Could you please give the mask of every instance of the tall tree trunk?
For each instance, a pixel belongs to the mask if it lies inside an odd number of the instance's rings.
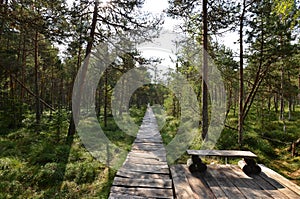
[[[120,96],[119,109],[119,114],[118,112],[119,116],[122,116],[123,112],[123,99],[125,94],[124,93],[125,88],[126,90],[125,85],[124,78],[121,80],[121,84],[122,88],[120,92]]]
[[[79,81],[79,85],[80,87],[76,97],[76,103],[74,107],[76,108],[76,109],[72,111],[72,115],[71,117],[69,126],[68,131],[68,138],[73,137],[73,136],[75,133],[75,123],[79,122],[74,120],[74,116],[78,116],[79,114],[80,108],[79,110],[81,96],[83,88],[84,80],[85,79],[88,67],[88,60],[86,60],[83,65],[82,76],[80,80]],[[94,3],[94,9],[92,21],[90,34],[87,46],[86,48],[85,59],[88,59],[88,57],[91,52],[95,36],[96,25],[97,23],[98,5],[98,1],[96,0]]]
[[[26,85],[25,78],[26,68],[25,70],[26,64],[26,35],[27,34],[23,33],[24,34],[23,36],[23,40],[22,55],[21,73],[21,80],[24,85]],[[25,90],[22,86],[21,92],[21,96],[22,102],[24,102],[25,92]]]
[[[289,99],[288,105],[289,109],[289,115],[288,120],[291,120],[292,118],[292,114],[293,100],[291,96]]]
[[[101,99],[102,95],[101,91],[100,87],[101,89],[101,83],[100,83],[97,90],[98,90],[97,97],[98,95],[98,98],[96,102],[96,114],[98,118],[100,117],[101,113]]]
[[[284,67],[282,63],[281,68],[281,82],[280,97],[280,120],[284,120],[285,119],[284,116],[284,106],[285,108],[284,99]]]
[[[208,139],[208,134],[207,136],[208,128],[208,89],[207,85],[208,81],[208,59],[207,55],[208,51],[208,31],[207,16],[208,18],[207,9],[207,0],[203,0],[203,56],[202,75],[202,123],[202,139],[204,140],[205,138]]]
[[[274,95],[274,102],[275,112],[278,113],[278,95],[277,91]]]
[[[239,98],[239,109],[238,128],[238,142],[241,147],[243,140],[243,132],[244,116],[243,112],[244,90],[244,80],[243,59],[244,55],[243,44],[243,36],[244,20],[246,9],[246,0],[243,0],[243,9],[242,13],[240,17],[240,28],[239,32],[240,48],[240,71],[239,75],[240,79]]]
[[[108,101],[108,72],[106,69],[105,74],[105,85],[103,86],[105,86],[104,90],[105,88],[104,93],[105,91],[104,96],[104,126],[107,127],[107,117]]]
[[[298,88],[300,91],[300,73],[298,76]],[[298,104],[300,104],[300,92],[298,95]],[[299,69],[299,74],[300,72],[300,67]]]
[[[40,124],[41,116],[41,109],[40,100],[39,83],[39,65],[38,46],[38,38],[39,34],[36,30],[34,42],[34,53],[35,71],[34,75],[35,77],[35,86],[36,106],[36,124],[38,125]]]

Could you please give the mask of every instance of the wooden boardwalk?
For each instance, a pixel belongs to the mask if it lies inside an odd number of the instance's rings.
[[[197,199],[218,198],[241,199],[245,198],[254,199],[258,198],[291,199],[296,199],[300,198],[300,187],[285,178],[274,171],[262,165],[258,165],[262,168],[262,172],[258,175],[248,176],[236,165],[208,165],[207,170],[203,173],[199,173],[191,174],[185,165],[176,165],[171,167],[171,171],[177,199],[178,198]]]
[[[186,165],[174,165],[169,169],[166,159],[166,152],[158,128],[156,119],[150,107],[146,113],[136,139],[123,165],[118,171],[114,179],[113,185],[110,192],[109,199],[162,198],[195,199],[219,198],[240,199],[245,198],[254,199],[258,198],[291,199],[296,199],[300,198],[300,187],[296,185],[272,170],[260,164],[262,171],[259,175],[248,176],[236,165],[208,165],[206,172],[191,174]]]
[[[166,152],[160,135],[155,117],[151,108],[148,108],[143,120],[143,122],[140,128],[135,141],[132,146],[132,149],[129,153],[126,160],[123,165],[118,171],[115,177],[109,198],[111,199],[116,198],[128,199],[135,198],[173,198],[172,179],[171,181],[170,172],[166,158]]]

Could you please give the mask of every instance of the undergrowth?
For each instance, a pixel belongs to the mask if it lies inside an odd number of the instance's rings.
[[[67,129],[68,125],[67,114],[62,115],[45,113],[39,127],[39,132],[36,131],[36,126],[34,123],[34,115],[28,114],[24,120],[20,128],[10,129],[5,126],[1,126],[0,137],[0,198],[107,198],[116,171],[107,167],[92,157],[82,144],[80,139],[76,134],[71,145],[66,141]],[[122,132],[115,123],[113,118],[108,118],[108,123],[107,127],[103,127],[103,121],[100,122],[103,130],[110,139],[117,145],[129,151],[134,138]],[[132,109],[131,114],[137,124],[140,125],[144,114],[143,110]]]

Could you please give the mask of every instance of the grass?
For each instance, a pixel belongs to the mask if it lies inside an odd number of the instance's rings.
[[[58,142],[44,135],[36,135],[35,132],[25,129],[18,130],[19,138],[17,139],[10,134],[1,137],[0,153],[0,198],[51,198],[54,196],[57,198],[81,198],[86,196],[106,198],[108,194],[108,190],[102,190],[104,184],[111,184],[113,174],[109,174],[105,166],[92,158],[81,144],[79,138],[75,138],[71,148],[62,141]]]
[[[68,123],[66,117],[60,125],[61,132],[57,132],[57,127],[56,118],[50,118],[50,114],[45,114],[41,124],[39,133],[35,132],[36,127],[32,122],[35,115],[28,115],[23,122],[23,127],[15,129],[1,128],[0,137],[0,198],[107,198],[116,171],[109,168],[92,157],[82,144],[80,138],[76,135],[71,145],[66,142],[66,135]],[[108,138],[117,145],[129,151],[134,138],[122,132],[115,123],[113,118],[108,118],[108,127],[104,128],[103,123],[101,125]],[[144,114],[143,110],[131,111],[135,121],[139,125],[141,122]]]
[[[60,122],[55,118],[51,118],[46,113],[41,124],[39,133],[35,132],[35,127],[32,122],[34,117],[33,115],[27,115],[23,122],[23,126],[15,129],[1,128],[0,135],[0,198],[107,198],[116,171],[111,169],[94,159],[84,147],[81,142],[79,137],[75,136],[71,146],[65,141],[68,123],[66,117]],[[283,132],[283,123],[278,121],[275,112],[271,118],[264,118],[264,127],[257,117],[250,116],[247,120],[245,125],[244,148],[251,150],[258,155],[258,162],[262,163],[280,173],[291,180],[300,185],[300,174],[299,167],[300,157],[291,157],[291,154],[287,150],[290,143],[300,137],[300,107],[297,107],[296,111],[293,115],[293,120],[286,122],[287,133]],[[108,125],[105,129],[101,121],[101,124],[106,134],[115,144],[124,149],[129,151],[134,138],[122,132],[115,123],[112,118],[108,118]],[[162,136],[165,146],[175,137],[179,124],[179,120],[171,116],[166,116],[165,121],[162,120],[161,115],[157,114],[158,119],[164,122],[164,126],[161,131]],[[225,128],[222,133],[216,146],[219,149],[237,149],[237,132],[231,129]],[[140,109],[132,108],[130,114],[137,125],[141,124],[145,109]],[[201,140],[199,135],[190,148],[197,149],[201,149]],[[227,120],[227,124],[234,127],[237,121],[231,114]],[[207,162],[224,163],[223,159],[214,158],[204,160]],[[176,162],[185,164],[188,156],[184,155]],[[229,163],[236,164],[238,159],[229,159]],[[59,127],[61,131],[56,130]]]

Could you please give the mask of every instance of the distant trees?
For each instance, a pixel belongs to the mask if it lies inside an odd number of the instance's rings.
[[[50,3],[43,1],[1,1],[1,20],[0,39],[1,43],[0,47],[2,60],[1,67],[3,71],[2,83],[7,84],[7,78],[9,78],[9,86],[7,90],[1,90],[2,94],[9,90],[11,94],[9,99],[14,101],[10,104],[13,108],[12,113],[16,114],[12,120],[16,124],[20,123],[21,118],[16,115],[22,115],[26,110],[22,108],[27,101],[27,94],[35,98],[34,107],[35,105],[36,122],[38,126],[40,122],[43,109],[43,104],[53,108],[50,101],[41,99],[44,97],[46,98],[47,83],[47,72],[54,68],[59,67],[61,63],[58,59],[58,50],[53,46],[52,42],[62,40],[65,23],[63,13],[65,9],[63,2],[57,0]],[[8,103],[3,107],[11,107]],[[14,106],[20,104],[18,108]]]

